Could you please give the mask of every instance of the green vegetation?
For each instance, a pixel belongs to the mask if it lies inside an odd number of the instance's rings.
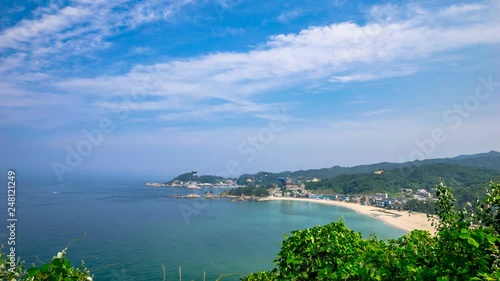
[[[272,187],[269,185],[258,186],[254,184],[251,184],[246,187],[239,187],[235,189],[229,190],[227,192],[228,195],[239,196],[248,196],[265,197],[269,196],[268,188]]]
[[[171,183],[175,181],[189,182],[190,181],[201,183],[216,184],[227,181],[226,180],[226,179],[222,177],[210,175],[203,175],[199,176],[190,172],[189,173],[185,173],[180,175],[175,178],[170,182],[168,183]]]
[[[436,191],[439,196],[436,208],[438,220],[434,221],[437,233],[433,237],[429,232],[416,230],[395,240],[380,240],[373,236],[363,240],[361,234],[348,229],[343,222],[336,222],[326,225],[292,232],[291,236],[286,238],[276,259],[274,270],[251,274],[243,279],[247,281],[286,280],[455,280],[500,280],[500,197],[500,184],[492,183],[485,199],[481,201],[477,199],[475,208],[456,210],[456,202],[451,189],[443,185],[437,186]]]
[[[41,265],[37,267],[33,264],[29,269],[25,270],[21,262],[18,261],[15,267],[10,266],[4,254],[0,250],[0,280],[13,281],[19,280],[32,281],[92,281],[93,278],[83,261],[79,268],[72,267],[70,262],[66,257],[67,247],[56,255],[52,259],[50,263]]]
[[[495,151],[489,151],[491,152],[472,155],[464,155],[453,158],[430,159],[428,160],[407,162],[403,163],[388,163],[386,162],[368,165],[363,165],[351,167],[345,167],[335,166],[330,168],[303,170],[293,172],[287,171],[276,173],[260,172],[256,174],[244,174],[238,178],[238,184],[245,184],[247,179],[252,179],[259,183],[277,183],[279,177],[290,177],[300,181],[304,181],[315,178],[324,179],[331,179],[341,175],[351,175],[369,173],[379,170],[387,171],[405,168],[413,168],[431,164],[447,164],[458,165],[463,167],[478,168],[494,170],[500,172],[500,153]]]
[[[324,179],[317,182],[306,182],[306,189],[315,190],[329,189],[341,194],[360,194],[380,192],[398,192],[403,188],[411,188],[412,190],[423,189],[430,190],[437,184],[443,180],[454,186],[459,205],[463,205],[467,202],[474,202],[476,194],[483,195],[488,181],[500,181],[500,172],[492,170],[473,168],[449,164],[429,164],[427,165],[412,167],[406,167],[399,169],[386,171],[381,174],[370,173],[351,175],[341,175],[331,179]]]

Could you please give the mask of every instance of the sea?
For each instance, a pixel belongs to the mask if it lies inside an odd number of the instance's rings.
[[[273,262],[280,249],[280,244],[291,231],[326,224],[342,219],[349,228],[362,233],[366,237],[372,234],[385,239],[400,237],[407,232],[384,224],[380,221],[341,207],[303,202],[281,201],[251,202],[241,201],[233,202],[229,199],[178,199],[171,196],[195,193],[202,195],[207,191],[218,193],[221,189],[209,188],[190,190],[183,188],[168,188],[146,187],[142,181],[127,182],[111,180],[104,182],[49,184],[26,183],[16,185],[16,254],[26,265],[48,263],[58,252],[67,247],[67,256],[75,267],[83,261],[94,275],[94,280],[130,281],[161,280],[166,276],[166,280],[208,280],[238,280],[249,273],[273,268]],[[1,244],[7,244],[8,228],[2,227],[0,233]],[[0,204],[4,219],[7,226],[7,204]],[[6,194],[2,194],[1,200],[6,202]]]

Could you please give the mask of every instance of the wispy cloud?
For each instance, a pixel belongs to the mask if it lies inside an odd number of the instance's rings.
[[[163,176],[166,168],[172,173],[193,167],[193,158],[201,169],[224,170],[229,160],[237,160],[245,172],[319,167],[399,160],[397,156],[406,155],[414,149],[416,141],[430,137],[435,128],[443,128],[447,135],[446,144],[437,145],[435,156],[459,154],[472,150],[498,150],[498,99],[493,95],[487,100],[473,101],[478,77],[489,77],[483,94],[500,80],[495,67],[500,60],[494,53],[500,45],[500,2],[496,0],[475,0],[450,5],[437,1],[392,1],[382,5],[359,4],[341,0],[300,1],[290,5],[271,1],[117,0],[36,0],[23,10],[13,4],[14,10],[0,12],[0,135],[8,144],[0,147],[5,164],[20,169],[25,165],[50,171],[50,162],[65,160],[67,146],[77,149],[86,140],[83,130],[96,132],[103,120],[112,121],[113,133],[103,133],[103,141],[83,162],[82,168],[89,167],[101,171],[129,171],[149,173],[154,170]],[[287,122],[250,164],[238,148],[253,138],[265,138],[276,119],[276,111],[284,108]],[[462,104],[466,108],[479,107],[467,117],[454,111],[446,121],[442,114]],[[457,120],[463,123],[458,131],[451,128]]]
[[[153,50],[152,48],[146,47],[136,47],[131,50],[136,54],[150,54]]]
[[[290,10],[292,11],[287,11],[282,13],[278,16],[277,20],[282,23],[286,23],[302,15],[302,12],[299,10]]]
[[[441,15],[449,17],[455,17],[474,14],[475,13],[479,11],[483,11],[488,8],[485,5],[481,4],[460,4],[458,5],[454,5],[447,7],[443,8],[440,12]]]
[[[412,69],[403,69],[395,70],[397,69],[389,71],[381,71],[377,73],[363,74],[356,74],[341,76],[335,76],[329,79],[329,81],[343,83],[358,82],[383,79],[386,78],[390,78],[413,75],[416,71]]]
[[[412,75],[417,72],[423,61],[438,54],[472,46],[500,43],[500,6],[494,3],[488,10],[473,6],[450,7],[434,10],[421,8],[409,11],[409,7],[392,5],[374,6],[370,11],[370,21],[363,25],[352,22],[344,22],[321,26],[311,26],[297,33],[273,35],[256,48],[249,51],[212,53],[184,58],[162,59],[149,65],[137,65],[120,75],[105,75],[89,78],[52,78],[41,84],[54,92],[70,94],[79,102],[83,100],[92,107],[105,108],[117,103],[117,99],[140,91],[144,97],[140,101],[131,101],[134,110],[152,113],[150,119],[168,120],[201,116],[224,116],[229,113],[241,113],[256,117],[267,114],[275,103],[259,100],[263,96],[309,83],[329,84],[357,82]],[[168,19],[178,7],[191,1],[180,1],[166,5],[151,3],[130,4],[127,9],[117,13],[113,10],[120,2],[82,2],[80,6],[63,8],[51,15],[42,15],[36,19],[22,22],[0,34],[0,48],[19,48],[21,52],[1,58],[6,73],[37,55],[48,57],[55,52],[79,53],[84,49],[96,49],[112,43],[105,39],[115,33],[118,27],[129,29],[151,21]],[[473,24],[458,22],[463,12],[468,13]],[[362,115],[369,116],[388,112],[379,110]],[[450,25],[450,17],[458,20]]]
[[[346,0],[333,0],[330,2],[332,6],[337,7],[342,7],[346,2]]]
[[[357,100],[350,101],[349,104],[363,104],[368,102],[368,100],[364,99],[355,99]]]
[[[367,112],[361,113],[360,116],[364,117],[368,117],[383,114],[392,111],[392,109],[386,108],[382,108],[384,109],[379,109]]]
[[[167,21],[173,18],[177,10],[184,5],[191,3],[191,0],[184,0],[169,2],[164,2],[156,0],[136,3],[125,0],[114,0],[110,1],[73,1],[71,6],[53,6],[39,8],[33,12],[34,18],[21,21],[14,26],[2,31],[0,35],[0,54],[15,51],[19,54],[23,54],[26,59],[22,61],[23,70],[36,70],[45,68],[54,62],[54,54],[61,61],[77,55],[86,55],[100,49],[109,47],[112,43],[107,38],[125,31],[133,29],[144,24],[162,20]],[[16,68],[22,65],[11,65]]]
[[[255,114],[259,114],[260,118],[265,117],[271,118],[271,115],[264,114],[267,112],[272,112],[273,108],[277,108],[281,105],[277,104],[264,104],[247,103],[243,104],[231,103],[223,103],[225,104],[210,106],[202,106],[198,107],[190,108],[183,107],[182,112],[165,114],[158,117],[161,120],[178,120],[201,119],[205,119],[215,115],[225,115],[229,114],[233,117],[236,115],[240,115],[250,113]]]
[[[232,36],[245,34],[245,29],[241,28],[232,27],[226,26],[227,27],[220,28],[216,28],[212,29],[211,34],[213,36],[219,37],[228,36]]]
[[[21,12],[25,10],[25,7],[21,5],[17,4],[11,8],[7,9],[7,11],[5,11],[9,14],[12,14]]]
[[[14,27],[4,31],[0,37],[0,48],[21,48],[31,40],[35,38],[45,39],[43,37],[49,34],[58,34],[76,23],[80,22],[91,15],[92,11],[89,7],[80,7],[76,8],[72,7],[65,7],[55,14],[44,15],[40,18],[35,20],[24,20]]]

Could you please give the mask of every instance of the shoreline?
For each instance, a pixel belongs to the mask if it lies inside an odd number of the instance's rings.
[[[359,204],[327,200],[304,198],[278,197],[267,197],[260,200],[261,201],[294,201],[315,203],[342,207],[350,209],[360,214],[372,217],[381,221],[387,225],[401,229],[410,232],[413,230],[428,230],[433,236],[436,231],[431,225],[431,221],[428,221],[426,214],[420,213],[409,213],[408,211],[388,210],[372,206],[367,206]]]

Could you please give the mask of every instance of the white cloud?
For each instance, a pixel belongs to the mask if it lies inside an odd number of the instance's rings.
[[[25,10],[25,7],[21,5],[14,5],[16,6],[11,7],[13,8],[7,9],[7,13],[9,14],[13,14],[21,12]]]
[[[350,104],[363,104],[369,102],[366,100],[362,99],[359,99],[355,100],[347,103]]]
[[[222,97],[257,94],[291,82],[290,78],[294,78],[299,75],[305,79],[332,77],[336,81],[343,82],[375,79],[413,74],[414,70],[400,66],[400,62],[412,62],[437,52],[461,48],[479,44],[492,44],[500,42],[500,25],[496,22],[486,21],[481,24],[468,27],[458,26],[433,26],[431,21],[426,25],[414,25],[410,22],[403,21],[383,24],[372,23],[362,26],[352,23],[342,23],[319,27],[311,27],[296,34],[284,34],[272,36],[263,48],[245,53],[219,53],[183,60],[175,60],[168,63],[161,63],[151,66],[138,66],[126,75],[111,77],[99,77],[95,79],[78,79],[65,81],[63,86],[80,88],[86,86],[92,88],[95,83],[101,88],[106,85],[125,85],[128,89],[142,80],[148,79],[148,71],[154,70],[156,74],[165,78],[166,82],[153,89],[155,93],[163,95],[189,94],[199,96],[211,96]],[[369,70],[373,68],[374,72],[358,73],[360,66]],[[376,65],[383,65],[390,68],[381,73]],[[115,93],[123,94],[123,89],[118,89]],[[351,73],[347,75],[333,75],[336,73]]]
[[[342,7],[346,2],[346,0],[332,0],[331,3],[331,5],[338,8],[338,7]]]
[[[286,23],[302,15],[302,12],[298,10],[290,10],[292,11],[287,11],[282,13],[278,16],[277,20],[282,23]]]
[[[292,89],[305,83],[345,83],[403,76],[415,73],[426,59],[435,58],[440,53],[478,45],[500,44],[500,19],[496,16],[500,11],[499,5],[493,5],[486,11],[473,6],[458,8],[453,6],[436,11],[420,8],[410,12],[406,8],[393,5],[374,6],[370,11],[373,20],[364,25],[349,22],[337,23],[325,26],[312,26],[297,33],[276,35],[257,48],[247,52],[222,52],[182,59],[174,59],[150,65],[136,65],[127,74],[89,78],[72,78],[46,82],[46,86],[57,91],[94,99],[93,107],[105,108],[114,107],[117,96],[132,101],[134,109],[146,111],[163,111],[162,119],[191,118],[199,113],[193,104],[208,107],[200,111],[207,116],[241,112],[255,116],[264,116],[273,104],[262,102],[257,105],[257,98],[274,90]],[[44,25],[34,21],[30,22],[40,34],[50,30],[60,30],[53,38],[79,38],[37,49],[37,53],[49,54],[57,50],[74,48],[64,44],[86,40],[86,32],[98,30],[99,36],[89,41],[98,45],[106,43],[104,38],[112,29],[108,27],[100,28],[101,24],[116,22],[112,26],[133,26],[167,16],[175,7],[168,6],[155,10],[153,5],[142,4],[138,9],[117,15],[103,16],[113,7],[107,1],[94,5],[106,5],[104,12],[96,11],[95,6],[87,6],[71,13],[84,15],[88,9],[93,11],[91,19],[97,21],[88,27],[65,32],[67,26],[80,18],[67,19],[60,10],[57,18],[49,21],[42,17]],[[457,23],[448,25],[450,17],[460,18],[458,10],[473,15],[481,15],[481,20],[472,25]],[[210,106],[212,100],[223,101],[224,106]],[[6,32],[20,32],[18,28],[29,23],[24,23]],[[180,113],[169,111],[183,107],[187,109]],[[16,65],[14,57],[11,65]],[[147,100],[154,97],[154,102]]]
[[[386,71],[382,70],[372,73],[368,74],[356,74],[341,76],[334,76],[328,80],[332,82],[347,83],[359,81],[364,81],[377,80],[387,78],[391,78],[404,76],[408,76],[413,74],[417,71],[409,68],[401,68],[403,69],[398,69]]]
[[[383,109],[379,109],[367,112],[361,113],[361,116],[364,117],[369,117],[371,116],[383,114],[388,112],[392,111],[392,109],[384,108]]]
[[[227,26],[223,28],[213,28],[211,31],[211,35],[214,36],[220,37],[227,36],[232,36],[241,35],[245,34],[245,29],[241,28],[231,27]]]
[[[258,113],[271,111],[273,107],[277,107],[279,105],[270,104],[266,105],[251,103],[242,104],[232,103],[226,103],[221,105],[205,106],[204,105],[198,106],[193,106],[190,108],[182,107],[183,112],[172,113],[161,115],[156,118],[163,120],[200,120],[209,118],[215,115],[229,114],[233,117],[244,114],[251,113]]]
[[[146,47],[136,47],[132,49],[133,53],[138,54],[150,54],[153,50],[152,48]]]
[[[485,10],[487,8],[485,5],[479,4],[463,4],[461,5],[453,5],[445,8],[440,11],[440,14],[447,17],[456,17],[461,16],[472,13]]]
[[[32,39],[38,37],[44,37],[50,34],[57,34],[88,17],[92,12],[89,8],[83,7],[76,8],[72,7],[65,7],[56,14],[52,15],[45,15],[36,20],[23,20],[17,25],[3,32],[0,36],[0,48],[19,48],[23,43],[27,43]]]
[[[0,57],[3,51],[7,53],[13,50],[21,51],[25,54],[24,67],[25,71],[47,68],[56,61],[62,61],[67,60],[74,56],[88,55],[100,49],[108,48],[111,44],[108,38],[116,34],[136,28],[142,25],[156,21],[165,21],[172,20],[180,8],[192,2],[191,0],[167,1],[152,0],[147,2],[134,3],[128,0],[111,0],[109,1],[73,1],[71,6],[60,7],[56,5],[37,8],[33,13],[34,18],[22,20],[14,26],[0,32]]]

